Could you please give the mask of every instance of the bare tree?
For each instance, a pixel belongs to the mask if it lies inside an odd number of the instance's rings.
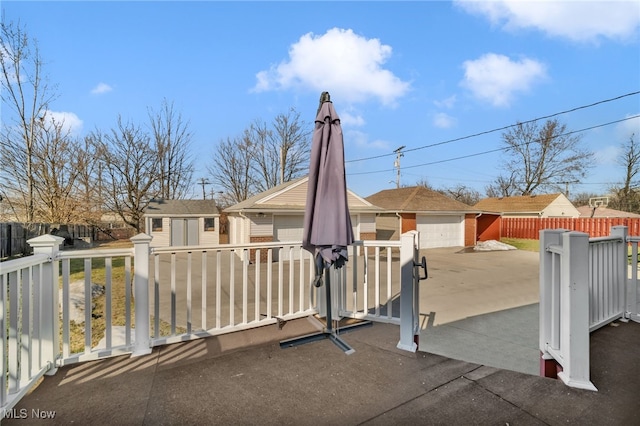
[[[78,196],[77,186],[79,171],[76,163],[76,159],[80,149],[78,142],[71,137],[70,130],[66,129],[64,123],[51,119],[43,123],[35,141],[33,149],[33,165],[34,187],[36,198],[36,216],[39,220],[51,223],[67,223],[80,222],[83,218],[79,207],[82,203]]]
[[[614,198],[610,203],[611,207],[625,211],[632,212],[640,211],[640,195],[637,191],[639,183],[636,176],[640,173],[640,148],[636,140],[635,134],[632,134],[627,142],[622,145],[622,153],[617,160],[618,164],[622,166],[624,171],[624,176],[622,185],[613,187],[609,190],[614,193]]]
[[[504,169],[513,179],[503,179],[504,183],[514,184],[516,190],[514,195],[529,195],[541,190],[563,190],[563,185],[579,181],[586,176],[589,165],[593,158],[593,154],[580,146],[581,137],[568,131],[566,125],[553,118],[540,125],[536,122],[522,123],[518,124],[502,135],[505,152],[507,156],[504,165]]]
[[[258,121],[251,125],[246,134],[250,137],[254,148],[254,161],[256,172],[256,191],[261,192],[300,176],[307,171],[310,153],[311,131],[295,109],[291,109],[286,113],[279,114],[273,119],[272,129],[268,129],[266,123]]]
[[[461,184],[459,184],[454,187],[449,188],[445,188],[442,190],[440,192],[449,197],[466,204],[472,206],[479,202],[480,198],[480,194],[478,191]]]
[[[120,216],[124,222],[133,227],[139,232],[143,232],[143,214],[150,201],[158,195],[157,189],[158,183],[158,158],[149,136],[133,123],[123,123],[119,116],[116,125],[107,135],[95,130],[91,136],[92,140],[96,144],[99,156],[104,166],[105,205],[112,211]]]
[[[155,149],[158,156],[158,175],[159,197],[166,199],[177,199],[184,198],[191,186],[194,168],[189,152],[192,136],[189,130],[189,123],[182,120],[182,115],[174,110],[174,105],[165,99],[162,103],[159,112],[149,108],[149,116]]]
[[[19,193],[13,194],[13,199],[22,199],[26,222],[34,222],[35,208],[34,153],[34,147],[39,129],[38,123],[44,116],[51,101],[56,97],[54,89],[49,86],[43,70],[44,64],[40,55],[37,42],[29,38],[25,29],[18,24],[0,22],[0,49],[1,85],[0,96],[3,107],[9,108],[10,114],[4,113],[1,152],[4,157],[9,149],[21,148],[20,158],[23,162],[24,184],[15,186]],[[5,119],[9,116],[10,120]]]
[[[508,197],[521,194],[517,192],[517,187],[514,176],[513,172],[508,178],[503,175],[497,177],[493,184],[488,185],[485,189],[486,196],[494,198],[504,197]]]
[[[243,137],[231,139],[229,138],[220,142],[216,148],[213,157],[213,164],[207,167],[217,186],[224,189],[225,195],[229,202],[236,203],[243,201],[253,195],[254,181],[252,166],[253,150],[255,148],[246,130]]]

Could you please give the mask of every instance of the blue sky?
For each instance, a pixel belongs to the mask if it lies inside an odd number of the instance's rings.
[[[501,152],[482,154],[500,147],[501,132],[492,130],[640,91],[640,1],[443,2],[438,1],[386,2],[158,2],[2,1],[4,21],[20,21],[38,42],[50,82],[57,84],[58,97],[50,108],[81,136],[97,128],[104,131],[114,127],[118,115],[139,125],[147,122],[149,107],[157,110],[167,98],[190,124],[197,178],[205,177],[219,140],[237,136],[255,119],[268,121],[294,107],[309,125],[314,121],[320,92],[329,91],[343,126],[348,187],[363,197],[396,186],[395,148],[406,146],[401,163],[401,184],[409,186],[424,180],[437,188],[464,185],[482,192],[500,172]],[[604,193],[611,184],[622,181],[623,171],[616,161],[620,146],[633,133],[640,136],[640,119],[626,119],[640,114],[640,95],[636,94],[557,116],[574,131],[621,120],[625,121],[582,132],[583,144],[597,155],[588,178],[570,187],[571,193]],[[201,197],[201,186],[194,185],[193,198]]]

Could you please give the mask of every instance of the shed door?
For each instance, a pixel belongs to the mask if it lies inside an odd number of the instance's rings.
[[[416,219],[417,221],[417,229],[420,233],[420,248],[430,248],[447,247],[464,246],[464,215],[438,215],[434,216],[418,215]]]
[[[199,245],[199,235],[198,218],[171,218],[171,246],[180,246]]]

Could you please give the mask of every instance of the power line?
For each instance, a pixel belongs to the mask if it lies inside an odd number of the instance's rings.
[[[510,149],[510,147],[503,147],[481,152],[435,161],[409,166],[404,166],[404,169],[408,169],[432,165],[479,156],[506,150]],[[555,137],[567,136],[575,133],[579,133],[590,130],[622,122],[640,117],[640,114],[632,116],[610,122],[592,126],[578,130],[568,132],[560,135],[556,135]],[[346,173],[349,175],[359,175],[379,173],[392,171],[394,169],[386,169],[382,170],[353,173]]]
[[[406,150],[405,152],[415,151],[442,145],[464,140],[508,129],[522,124],[526,124],[541,120],[548,119],[560,115],[596,106],[602,104],[615,101],[627,97],[640,94],[640,90],[622,95],[573,108],[552,114],[532,119],[514,124],[461,137]],[[350,160],[346,160],[345,163],[364,161],[387,157],[395,155],[395,152],[369,157]]]

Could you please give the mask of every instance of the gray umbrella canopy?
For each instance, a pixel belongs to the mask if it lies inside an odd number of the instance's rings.
[[[354,238],[348,205],[345,173],[343,136],[339,117],[336,112],[327,92],[322,92],[319,109],[316,117],[311,149],[307,199],[304,220],[303,238],[302,245],[316,257],[320,255],[327,264],[341,267],[348,258],[347,246],[353,243]]]

